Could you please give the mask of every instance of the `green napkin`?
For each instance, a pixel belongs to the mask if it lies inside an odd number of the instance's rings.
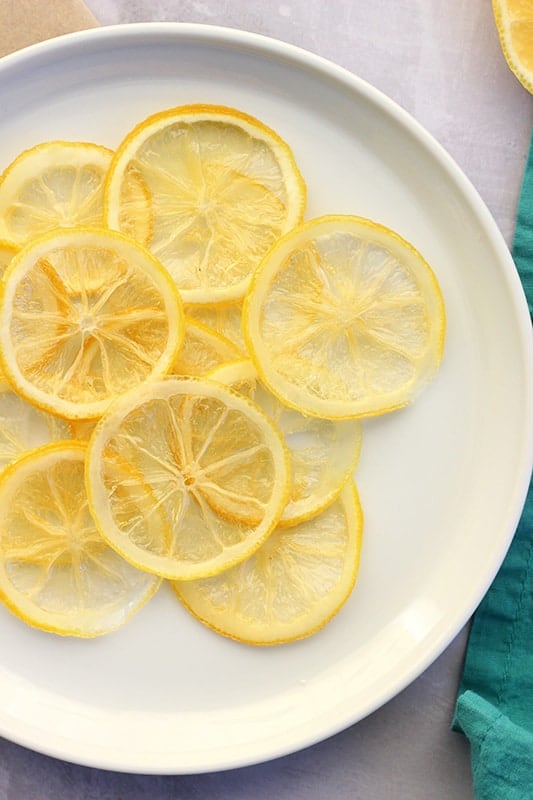
[[[533,800],[533,484],[532,480],[520,522],[507,555],[494,581],[474,616],[469,638],[463,675],[455,709],[454,728],[463,732],[470,739],[473,778],[476,800]],[[530,312],[533,313],[533,144],[532,140],[522,186],[513,247],[513,255],[527,296]]]

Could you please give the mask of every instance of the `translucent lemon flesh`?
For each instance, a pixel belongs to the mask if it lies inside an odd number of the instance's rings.
[[[84,480],[85,445],[73,442],[63,442],[42,447],[31,451],[6,469],[0,477],[0,597],[11,610],[29,624],[56,633],[88,637],[106,633],[125,623],[157,590],[160,581],[154,576],[137,570],[120,557],[101,537],[90,514]]]
[[[283,435],[290,454],[291,474],[291,484],[290,497],[280,521],[281,526],[293,525],[303,521],[318,513],[335,499],[351,476],[358,462],[362,439],[362,426],[360,420],[326,420],[308,416],[286,406],[262,385],[255,369],[249,360],[220,365],[209,373],[210,378],[230,386],[254,400],[276,424]]]
[[[81,226],[103,226],[103,190],[105,177],[111,161],[112,151],[96,144],[81,142],[52,141],[43,143],[21,153],[6,169],[0,181],[0,236],[13,244],[21,245],[56,228],[65,228]]]
[[[305,187],[289,147],[276,133],[254,118],[226,106],[181,106],[149,117],[126,136],[115,155],[107,179],[105,204],[108,226],[142,237],[142,241],[173,275],[186,303],[210,303],[242,297],[255,267],[277,238],[301,220],[305,202]]]
[[[183,311],[176,287],[161,265],[133,241],[113,232],[96,229],[74,229],[68,232],[53,233],[35,240],[14,257],[4,279],[5,283],[0,312],[0,346],[4,368],[12,386],[30,401],[61,416],[72,418],[89,418],[101,415],[115,397],[150,377],[157,377],[168,371],[181,345],[184,329]]]
[[[278,644],[306,637],[317,632],[337,613],[352,591],[358,570],[362,537],[363,518],[355,486],[350,482],[337,500],[320,514],[294,527],[276,529],[262,547],[250,558],[217,576],[197,581],[172,583],[178,597],[194,616],[218,633],[251,644]]]
[[[126,558],[138,566],[169,578],[189,579],[214,574],[245,558],[263,542],[278,522],[288,497],[289,485],[288,455],[280,433],[254,404],[219,384],[202,379],[169,378],[163,381],[152,381],[117,401],[96,427],[89,444],[87,481],[92,510],[104,537]],[[151,518],[139,517],[130,506],[129,491],[141,492],[143,486],[151,493],[153,511],[163,510],[167,524],[160,529],[146,527]],[[116,465],[127,464],[132,473],[124,485],[122,471]]]
[[[339,216],[314,219],[287,235],[269,252],[256,272],[244,304],[243,323],[246,343],[262,381],[286,404],[310,415],[335,419],[379,414],[405,405],[421,390],[438,369],[443,353],[445,318],[442,294],[433,272],[418,252],[397,234],[383,226],[358,217]]]

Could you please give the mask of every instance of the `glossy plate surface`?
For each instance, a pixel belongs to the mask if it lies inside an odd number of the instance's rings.
[[[421,251],[438,275],[447,305],[448,333],[444,364],[436,379],[409,409],[364,423],[363,451],[356,476],[367,521],[359,581],[347,605],[324,631],[310,639],[284,647],[255,649],[218,637],[186,614],[166,587],[121,631],[95,641],[68,640],[33,631],[0,607],[0,734],[34,749],[80,763],[125,771],[183,773],[222,769],[262,761],[295,750],[329,736],[375,710],[421,673],[461,628],[481,598],[503,558],[519,516],[531,467],[533,410],[531,333],[524,298],[508,250],[485,206],[455,164],[416,122],[376,90],[326,61],[281,43],[238,31],[178,24],[151,24],[114,27],[75,34],[22,51],[0,62],[0,100],[3,167],[22,149],[48,139],[83,139],[114,147],[134,124],[152,112],[183,103],[202,102],[232,105],[257,116],[280,133],[292,147],[308,186],[308,218],[325,213],[348,213],[370,217],[395,229]]]

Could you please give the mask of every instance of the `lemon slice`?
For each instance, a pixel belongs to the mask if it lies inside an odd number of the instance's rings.
[[[135,569],[103,541],[90,515],[84,481],[85,446],[77,442],[62,442],[40,447],[31,451],[6,468],[0,477],[0,597],[12,611],[30,625],[60,634],[90,637],[106,633],[122,625],[154,594],[160,583],[157,577]],[[136,513],[144,513],[141,505]]]
[[[280,521],[280,525],[293,525],[312,517],[335,500],[351,476],[359,459],[362,437],[362,426],[360,420],[325,420],[305,415],[284,405],[258,381],[254,365],[249,360],[236,362],[216,367],[207,377],[230,386],[254,400],[276,424],[284,437],[290,454],[291,468],[291,494]]]
[[[215,331],[186,317],[185,332],[183,343],[169,373],[176,375],[201,376],[206,374],[217,366],[240,359],[242,354],[233,343]]]
[[[77,419],[69,420],[69,425],[72,431],[72,438],[84,442],[89,440],[95,428],[98,421],[98,417],[97,419]]]
[[[59,227],[90,226],[103,226],[103,190],[104,180],[111,161],[112,151],[99,145],[83,142],[52,141],[43,143],[23,152],[7,167],[0,181],[0,236],[12,243],[21,245],[33,238]]]
[[[93,418],[101,415],[115,397],[150,377],[157,377],[167,372],[174,360],[182,341],[184,326],[182,306],[176,287],[167,272],[150,254],[133,241],[115,232],[82,228],[52,233],[33,241],[14,257],[4,277],[4,287],[0,310],[0,347],[4,369],[9,380],[19,393],[43,409],[67,418]]]
[[[239,360],[248,355],[242,332],[242,302],[232,303],[185,305],[185,313],[188,318],[203,324],[219,333],[234,344],[240,352]]]
[[[17,247],[8,243],[4,241],[0,241],[0,278],[2,277],[7,267],[16,253],[18,249]],[[0,365],[0,382],[2,381],[3,371]]]
[[[288,455],[280,433],[255,404],[220,384],[199,378],[169,378],[147,383],[119,399],[99,422],[90,440],[87,470],[87,484],[92,513],[107,541],[132,564],[165,577],[185,580],[215,574],[245,558],[260,546],[277,524],[287,500],[289,489]],[[141,516],[130,507],[129,489],[141,492],[144,485],[152,492],[154,513],[164,510],[168,525],[149,528],[153,514]],[[125,486],[117,465],[127,464],[132,473]],[[253,516],[253,522],[246,521],[247,514]]]
[[[493,0],[493,10],[502,50],[510,68],[517,78],[528,91],[533,93],[533,4],[528,0]]]
[[[250,558],[219,575],[202,580],[171,583],[178,597],[195,617],[218,633],[248,644],[267,645],[286,643],[312,635],[325,626],[340,609],[352,592],[358,572],[362,539],[363,517],[355,485],[350,481],[337,500],[318,516],[291,528],[277,528],[261,548]]]
[[[0,278],[5,271],[5,270],[18,250],[18,247],[5,241],[0,241]]]
[[[445,322],[444,302],[435,275],[420,254],[394,231],[363,218],[347,216],[330,216],[312,220],[287,235],[270,251],[255,274],[243,308],[243,326],[246,343],[261,379],[272,392],[288,405],[306,414],[333,419],[381,414],[405,405],[421,390],[438,369],[443,353]]]
[[[273,131],[257,119],[232,108],[210,105],[191,105],[170,109],[150,116],[131,131],[116,150],[106,182],[105,207],[108,227],[131,233],[137,231],[151,251],[168,269],[176,281],[186,303],[210,303],[237,299],[244,295],[254,269],[273,243],[302,219],[305,205],[305,186],[289,146]],[[146,191],[151,205],[146,204]]]
[[[0,380],[0,472],[11,462],[31,449],[53,442],[72,438],[72,434],[68,423],[64,420],[42,411],[30,404],[12,390],[8,383]]]

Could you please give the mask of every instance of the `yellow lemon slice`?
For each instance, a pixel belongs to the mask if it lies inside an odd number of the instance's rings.
[[[246,561],[216,576],[201,580],[172,583],[177,596],[194,616],[218,633],[249,644],[266,645],[285,643],[309,636],[325,626],[339,610],[352,592],[358,571],[362,538],[363,517],[355,485],[350,481],[337,500],[319,515],[292,528],[277,528],[261,548]]]
[[[207,377],[230,386],[254,400],[276,424],[284,437],[290,454],[291,470],[291,494],[280,521],[280,526],[293,525],[311,517],[335,500],[353,473],[359,458],[362,436],[362,426],[360,420],[326,420],[308,416],[284,405],[260,383],[254,365],[248,360],[220,366],[211,371]]]
[[[306,414],[333,419],[381,414],[405,405],[418,394],[438,369],[443,354],[445,323],[444,302],[435,274],[415,248],[390,229],[363,218],[347,216],[330,216],[312,220],[290,233],[271,249],[256,272],[243,308],[243,326],[246,343],[261,379],[268,388],[286,404]]]
[[[0,351],[6,376],[19,393],[39,407],[66,418],[93,418],[101,415],[116,396],[149,378],[165,374],[175,359],[183,337],[184,326],[182,306],[175,284],[157,260],[132,240],[114,232],[82,228],[52,233],[33,241],[14,257],[5,275],[0,311]]]
[[[64,420],[42,411],[30,404],[14,391],[8,383],[0,380],[0,471],[17,458],[34,448],[53,442],[72,438],[72,434],[68,423]]]
[[[83,142],[52,141],[43,143],[21,153],[5,170],[0,181],[0,237],[14,244],[22,245],[31,239],[59,227],[90,226],[103,226],[103,190],[104,180],[111,161],[112,151],[99,145]]]
[[[289,146],[272,130],[258,120],[233,108],[213,105],[189,105],[162,111],[144,120],[127,135],[116,151],[107,178],[105,194],[106,219],[109,227],[141,236],[142,241],[167,268],[177,282],[185,303],[210,303],[237,299],[244,295],[254,269],[273,243],[302,219],[305,205],[305,186]]]
[[[186,317],[185,332],[183,343],[170,370],[170,374],[178,375],[199,376],[205,375],[211,370],[220,365],[237,360],[241,357],[241,353],[233,343],[215,331]]]
[[[0,278],[2,277],[7,267],[11,261],[13,257],[18,250],[16,246],[4,241],[0,241]],[[0,381],[2,381],[3,371],[0,365]]]
[[[84,479],[85,446],[77,442],[62,442],[40,447],[31,451],[6,468],[0,477],[0,597],[10,610],[30,625],[60,634],[90,637],[106,633],[122,625],[154,594],[160,583],[157,577],[135,569],[106,544],[99,533],[89,511]]]
[[[5,271],[5,270],[18,250],[19,249],[17,246],[5,241],[0,241],[0,278]]]
[[[528,0],[493,0],[493,10],[502,50],[509,66],[517,78],[529,92],[533,92],[533,3]]]
[[[192,305],[185,305],[185,313],[187,317],[203,324],[219,333],[234,344],[240,352],[239,360],[248,355],[242,332],[242,302],[237,303],[204,304]]]
[[[289,487],[288,455],[281,434],[255,404],[220,384],[199,378],[169,378],[148,382],[118,400],[99,422],[90,440],[87,470],[87,483],[92,513],[105,539],[132,564],[166,577],[185,580],[214,574],[244,559],[262,544],[278,522],[288,497]],[[151,524],[153,515],[141,516],[129,505],[129,489],[140,492],[145,485],[152,494],[154,513],[163,511],[168,522],[157,531]],[[116,466],[127,464],[132,474],[123,485],[123,473]]]

